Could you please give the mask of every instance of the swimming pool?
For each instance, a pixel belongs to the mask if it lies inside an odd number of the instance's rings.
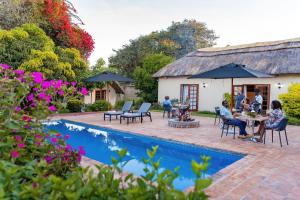
[[[70,139],[66,140],[72,147],[78,149],[79,146],[83,146],[86,152],[86,156],[90,158],[109,165],[112,164],[111,159],[112,156],[117,157],[116,151],[125,148],[129,151],[123,160],[129,161],[124,168],[125,171],[130,172],[136,175],[142,175],[144,166],[141,158],[147,158],[146,150],[157,145],[159,146],[156,156],[156,158],[161,158],[161,170],[166,169],[174,170],[175,167],[179,166],[179,177],[176,178],[174,182],[174,187],[177,189],[183,190],[194,184],[195,175],[192,173],[191,164],[192,159],[200,161],[200,155],[205,155],[211,157],[209,169],[205,174],[209,176],[214,174],[220,170],[244,157],[244,155],[236,153],[209,148],[192,145],[166,140],[150,137],[102,127],[65,120],[60,120],[58,121],[53,121],[44,124],[46,131],[51,130],[55,130],[63,135],[70,134]]]

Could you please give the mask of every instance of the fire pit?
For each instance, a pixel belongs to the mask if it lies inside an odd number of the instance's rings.
[[[169,119],[168,122],[168,126],[176,128],[196,128],[200,126],[200,121],[179,121],[179,119],[175,119],[177,118],[173,119]]]

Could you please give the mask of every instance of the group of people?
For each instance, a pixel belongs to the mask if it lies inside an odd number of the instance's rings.
[[[171,117],[169,116],[171,113],[172,117],[179,117],[179,120],[186,121],[187,121],[191,120],[190,115],[188,111],[190,107],[190,101],[189,97],[185,97],[187,98],[180,104],[178,109],[176,109],[174,108],[170,99],[169,96],[165,96],[165,98],[162,104],[163,104],[163,106],[164,110],[168,112],[168,117]]]
[[[255,92],[255,96],[254,101],[250,104],[250,100],[246,98],[244,94],[240,91],[236,98],[236,102],[235,107],[236,111],[233,115],[228,108],[228,103],[226,100],[222,101],[222,105],[220,109],[220,115],[226,119],[228,123],[239,127],[240,131],[238,137],[242,139],[246,138],[250,138],[254,136],[253,135],[246,132],[246,128],[247,124],[246,122],[239,119],[233,118],[237,115],[239,115],[239,112],[247,111],[245,112],[254,111],[258,113],[261,113],[262,109],[262,105],[263,99],[258,89],[256,89]],[[260,122],[258,130],[254,135],[257,135],[261,137],[258,140],[261,142],[266,128],[268,129],[271,128],[276,128],[280,122],[284,117],[281,104],[278,100],[273,100],[271,104],[271,106],[272,112],[266,114],[269,116],[268,120]]]

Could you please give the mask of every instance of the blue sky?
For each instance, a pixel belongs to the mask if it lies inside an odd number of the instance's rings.
[[[170,25],[172,21],[181,21],[185,18],[205,22],[209,28],[214,30],[219,37],[216,46],[222,46],[265,41],[277,40],[300,37],[300,25],[299,21],[300,17],[300,0],[71,0],[77,10],[79,15],[85,23],[83,27],[92,35],[96,43],[95,50],[89,60],[92,65],[100,56],[106,60],[113,53],[112,49],[117,49],[136,37],[150,33],[152,31],[164,29]]]

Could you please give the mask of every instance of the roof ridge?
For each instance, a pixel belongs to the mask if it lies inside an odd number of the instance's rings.
[[[300,37],[296,38],[293,38],[291,39],[272,41],[258,42],[253,43],[243,44],[229,46],[219,47],[211,47],[201,48],[195,51],[198,53],[204,52],[202,53],[211,52],[215,52],[226,51],[243,49],[247,49],[260,47],[275,46],[284,44],[289,43],[296,42],[300,42]]]

